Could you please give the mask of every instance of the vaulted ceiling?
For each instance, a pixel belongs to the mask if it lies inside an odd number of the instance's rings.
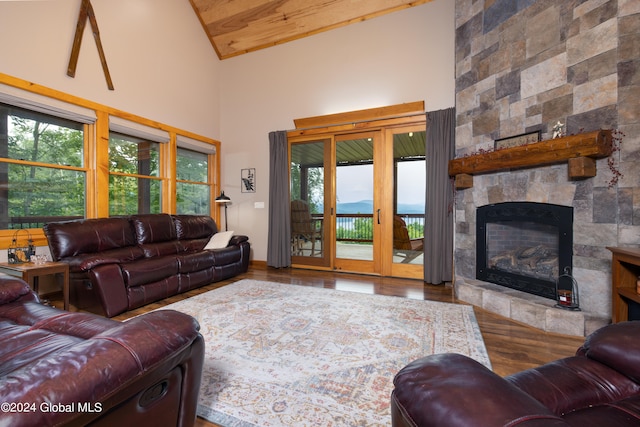
[[[189,0],[197,15],[219,58],[224,59],[294,40],[353,23],[359,22],[399,10],[424,4],[432,0]]]

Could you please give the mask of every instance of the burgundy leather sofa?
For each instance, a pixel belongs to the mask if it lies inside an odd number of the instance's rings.
[[[68,312],[42,305],[26,283],[17,278],[0,275],[0,415],[0,425],[4,427],[32,426],[194,426],[204,355],[204,342],[195,319],[182,313],[166,310],[151,312],[122,323],[89,313]]]
[[[218,231],[214,221],[210,216],[187,215],[149,214],[126,217],[102,218],[49,223],[43,226],[53,260],[69,263],[70,269],[70,301],[77,308],[102,314],[111,317],[121,313],[207,284],[226,279],[247,271],[249,263],[250,248],[247,236],[233,236],[225,248],[207,250],[203,249],[213,234]]]
[[[573,357],[565,358],[502,378],[474,360],[458,354],[441,354],[429,356],[410,363],[397,374],[394,380],[395,388],[391,395],[392,427],[464,426],[469,427],[518,426],[532,427],[555,426],[603,427],[640,426],[640,321],[631,321],[606,326],[591,334]]]

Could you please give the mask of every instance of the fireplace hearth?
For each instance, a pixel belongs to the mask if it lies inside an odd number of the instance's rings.
[[[559,276],[572,272],[573,234],[573,208],[552,204],[528,202],[506,202],[478,207],[476,221],[476,279],[488,282],[551,299],[556,299],[556,284]]]

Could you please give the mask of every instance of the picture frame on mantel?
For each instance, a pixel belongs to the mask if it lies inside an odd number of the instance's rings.
[[[495,140],[494,145],[495,150],[520,146],[529,144],[531,143],[540,142],[541,138],[541,130],[525,133],[519,135],[503,138]]]

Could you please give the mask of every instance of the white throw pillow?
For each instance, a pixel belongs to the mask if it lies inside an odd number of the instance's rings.
[[[230,240],[233,235],[234,231],[227,231],[223,232],[219,232],[214,234],[204,248],[205,249],[218,249],[227,247]]]

